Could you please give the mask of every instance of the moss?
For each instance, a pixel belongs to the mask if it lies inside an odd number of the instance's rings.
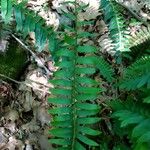
[[[10,42],[8,50],[4,53],[0,53],[0,74],[3,74],[14,79],[18,79],[19,76],[24,69],[25,65],[27,61],[27,52],[21,48],[17,42],[13,40],[10,40]]]

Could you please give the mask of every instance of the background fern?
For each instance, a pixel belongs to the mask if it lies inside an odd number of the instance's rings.
[[[45,45],[48,39],[48,41],[50,50],[52,51],[56,48],[54,47],[58,44],[55,44],[56,40],[57,39],[53,40],[55,38],[55,34],[53,31],[52,27],[49,27],[45,25],[45,23],[44,19],[43,19],[34,12],[31,10],[27,9],[27,1],[23,1],[19,3],[16,2],[11,0],[6,1],[2,0],[1,2],[1,6],[2,18],[5,22],[7,24],[11,22],[12,22],[12,18],[13,16],[16,22],[16,31],[19,32],[23,33],[23,37],[25,38],[28,34],[29,32],[33,32],[35,33],[36,43],[36,49],[40,52],[43,50]],[[14,17],[12,14],[13,10],[14,12]]]
[[[1,0],[1,11],[2,19],[6,22],[4,23],[9,23],[11,19],[12,13],[12,1],[10,0]]]
[[[136,32],[134,36],[130,36],[129,41],[129,46],[130,48],[136,46],[138,46],[143,43],[147,42],[150,38],[150,27],[148,26],[149,27],[145,27],[141,28],[138,32]]]
[[[122,14],[121,13],[121,9],[119,5],[114,1],[116,0],[102,0],[101,3],[102,6],[101,6],[103,10],[104,18],[105,22],[108,24],[109,28],[110,36],[113,41],[114,47],[115,45],[114,51],[118,52],[129,51],[129,50],[126,46],[127,41],[128,42],[126,33],[128,32],[124,32],[126,31],[126,27],[125,20]]]
[[[136,102],[131,99],[131,100],[124,102],[120,102],[118,101],[111,104],[113,108],[116,112],[112,116],[118,118],[121,124],[120,125],[121,128],[126,128],[124,129],[128,130],[129,136],[134,144],[133,145],[133,149],[137,149],[139,150],[143,148],[144,150],[148,150],[150,145],[149,140],[150,140],[149,131],[150,131],[149,124],[149,113],[149,106],[141,103],[142,102]]]
[[[146,85],[148,89],[150,86],[150,67],[149,69],[150,63],[150,56],[146,56],[142,57],[142,58],[138,60],[125,70],[124,76],[121,82],[120,88],[123,88],[129,90],[133,90],[141,87],[145,85]]]
[[[150,70],[149,69],[150,65],[148,49],[149,49],[149,27],[144,27],[137,31],[134,36],[129,35],[127,31],[125,22],[124,17],[121,13],[120,7],[113,0],[109,0],[105,1],[102,0],[102,6],[104,18],[105,22],[108,24],[111,40],[112,38],[112,44],[114,44],[114,50],[119,53],[120,51],[119,58],[123,60],[120,68],[117,68],[121,70],[121,78],[118,84],[119,88],[120,88],[118,92],[122,94],[118,96],[121,97],[121,101],[115,100],[111,103],[113,114],[112,118],[114,122],[112,124],[112,130],[110,125],[110,129],[113,135],[112,135],[104,140],[105,146],[106,147],[102,149],[111,149],[109,145],[111,144],[110,139],[114,142],[115,141],[112,136],[118,137],[120,144],[122,141],[126,141],[125,136],[129,139],[132,144],[131,149],[139,150],[143,149],[148,150],[150,145],[149,140],[149,129],[145,126],[148,126],[149,114],[148,107],[149,109],[149,92],[150,92],[149,88],[150,78],[149,74]],[[130,149],[128,146],[125,148],[120,149]],[[120,126],[120,131],[118,131],[118,126]],[[131,145],[128,143],[123,143],[126,145]],[[118,149],[122,146],[116,146]],[[114,120],[115,117],[119,120]],[[131,92],[125,92],[129,90]],[[127,56],[126,60],[124,58]],[[108,134],[103,134],[106,135]]]

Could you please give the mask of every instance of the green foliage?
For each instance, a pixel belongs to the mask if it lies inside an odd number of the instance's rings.
[[[99,146],[96,142],[89,137],[94,136],[101,134],[100,132],[91,128],[91,125],[97,123],[101,119],[95,116],[99,111],[101,107],[96,104],[94,104],[94,100],[97,98],[101,91],[98,87],[98,83],[91,78],[90,76],[96,72],[95,64],[99,62],[95,54],[97,50],[94,46],[88,45],[82,45],[79,41],[80,37],[85,38],[83,33],[81,37],[82,30],[81,32],[81,24],[85,23],[78,20],[78,12],[82,10],[82,6],[78,6],[76,2],[72,4],[74,4],[75,8],[75,12],[71,14],[65,14],[68,18],[75,21],[74,29],[72,26],[71,32],[72,36],[70,36],[66,33],[63,33],[64,38],[63,43],[64,43],[59,50],[57,50],[55,54],[59,59],[56,65],[60,67],[54,74],[54,78],[51,82],[55,85],[55,88],[51,90],[53,96],[48,99],[49,102],[55,105],[55,107],[49,110],[49,113],[54,115],[52,123],[53,127],[50,131],[50,134],[53,135],[53,139],[50,139],[51,143],[59,145],[65,149],[72,150],[82,149],[86,149],[85,147],[86,145],[93,146]]]
[[[121,7],[114,1],[116,0],[101,0],[101,5],[103,6],[101,6],[103,10],[104,18],[105,22],[107,23],[109,28],[110,36],[113,42],[112,42],[114,45],[115,46],[114,51],[118,52],[129,51],[128,47],[126,45],[128,41],[127,36],[128,35],[126,31],[126,26],[125,21],[126,21],[123,16],[121,12],[122,11],[120,10],[124,8],[119,8]]]
[[[114,51],[121,52],[122,56],[126,56],[131,59],[129,62],[126,58],[122,65],[121,69],[125,70],[121,74],[121,78],[118,84],[121,91],[119,91],[120,95],[121,95],[122,101],[115,101],[111,103],[112,109],[114,113],[112,119],[116,118],[118,120],[114,120],[113,124],[116,124],[118,129],[118,121],[120,122],[120,128],[119,135],[117,135],[117,130],[112,129],[115,136],[119,136],[120,140],[124,140],[124,136],[128,137],[128,139],[132,142],[133,146],[131,148],[135,150],[146,150],[150,149],[149,136],[150,138],[149,125],[149,105],[150,99],[149,95],[150,89],[149,91],[150,83],[150,59],[148,51],[149,47],[149,27],[144,27],[140,29],[132,36],[127,32],[126,28],[126,21],[122,13],[122,7],[118,6],[114,0],[101,0],[104,18],[105,21],[108,25],[110,36],[112,40],[112,44],[114,44]],[[130,91],[132,98],[129,100],[127,100],[128,95],[128,91]],[[106,144],[104,149],[109,149],[106,143],[105,139],[104,142]],[[128,65],[127,69],[123,64]],[[119,56],[121,60],[121,55],[119,55]]]
[[[139,31],[135,33],[135,35],[130,36],[129,39],[129,48],[136,47],[134,46],[139,46],[140,44],[145,43],[145,42],[150,40],[150,27],[148,26],[149,27],[144,27],[139,30]]]
[[[53,117],[52,126],[50,133],[52,137],[50,140],[58,149],[73,150],[95,149],[99,148],[103,150],[111,149],[116,150],[132,149],[137,150],[146,150],[150,149],[150,115],[149,109],[150,97],[150,58],[148,50],[141,44],[149,41],[149,26],[141,29],[132,36],[127,31],[126,21],[122,13],[122,8],[113,0],[101,0],[104,20],[108,25],[109,31],[109,35],[112,41],[112,44],[106,42],[106,47],[113,46],[116,55],[111,58],[112,64],[116,67],[112,68],[105,57],[99,56],[96,46],[84,44],[83,39],[92,38],[96,35],[88,31],[83,30],[85,26],[90,25],[93,21],[81,21],[78,14],[84,10],[88,5],[84,6],[78,5],[78,2],[65,2],[65,4],[71,3],[75,8],[68,13],[64,12],[62,14],[72,22],[72,26],[67,25],[63,25],[60,32],[54,32],[51,27],[47,27],[44,20],[31,10],[28,10],[26,6],[26,0],[18,4],[15,0],[1,0],[1,15],[6,27],[15,21],[15,24],[17,33],[22,33],[24,38],[28,35],[29,32],[34,32],[36,40],[36,48],[40,53],[48,41],[49,47],[55,59],[55,63],[58,69],[54,74],[54,78],[50,81],[55,87],[49,91],[52,93],[48,100],[52,107],[49,112]],[[7,60],[2,59],[0,57],[1,64],[5,67],[3,68],[12,69],[9,65],[15,63],[13,68],[20,68],[20,64],[23,64],[24,57],[16,50],[15,53],[12,49],[11,54],[17,58],[17,63],[13,61],[12,56],[9,56],[10,51],[7,52]],[[100,71],[101,78],[104,82],[103,87],[108,87],[108,93],[106,93],[95,78]],[[128,58],[132,58],[131,59],[118,64],[114,64],[117,56],[120,61],[128,50]],[[114,99],[114,96],[116,100],[119,97],[121,101],[114,100],[111,104],[112,112],[109,108],[105,99]],[[101,131],[97,130],[97,125],[101,121]],[[120,78],[120,82],[115,84],[119,86],[114,88],[114,79],[117,82]],[[136,54],[132,53],[133,47],[137,48]],[[1,33],[1,39],[8,33]],[[9,58],[10,64],[5,65]],[[141,45],[143,51],[138,51]],[[113,111],[113,114],[111,118],[109,116]],[[99,136],[102,130],[102,137]],[[97,140],[94,136],[98,136]],[[112,95],[109,95],[110,90]],[[100,102],[98,105],[96,101]]]
[[[27,9],[26,5],[27,1],[23,1],[19,3],[11,0],[4,1],[6,0],[1,0],[1,10],[2,18],[6,23],[10,23],[11,21],[12,12],[14,12],[14,16],[13,16],[16,22],[16,28],[17,32],[19,32],[23,33],[24,39],[28,34],[30,32],[35,32],[36,42],[36,47],[39,52],[41,52],[43,49],[47,40],[49,41],[50,49],[52,51],[56,48],[55,40],[51,40],[55,38],[55,33],[54,33],[52,28],[45,25],[45,22],[43,18],[37,15],[34,11]]]
[[[101,57],[100,58],[96,56],[97,51],[96,47],[89,45],[84,45],[77,40],[81,39],[95,36],[91,33],[79,30],[85,25],[89,24],[91,22],[81,21],[78,20],[78,12],[81,12],[85,6],[80,6],[76,3],[72,3],[75,7],[75,12],[72,14],[68,14],[64,12],[64,15],[75,23],[74,27],[65,26],[65,28],[69,30],[70,34],[66,33],[61,33],[65,40],[59,41],[64,44],[62,44],[59,50],[55,51],[55,56],[58,60],[56,65],[59,66],[59,70],[54,74],[55,78],[51,81],[55,86],[55,88],[51,90],[53,96],[47,100],[56,107],[48,111],[54,116],[52,123],[53,127],[50,132],[53,137],[50,141],[54,144],[59,145],[65,149],[86,149],[86,145],[91,146],[98,146],[97,142],[90,137],[94,136],[99,135],[101,132],[91,128],[94,124],[100,121],[100,118],[96,116],[100,109],[100,107],[94,102],[98,97],[102,89],[98,87],[98,84],[93,78],[92,76],[98,68],[105,79],[111,82],[113,79],[113,71],[108,63]],[[32,11],[26,9],[26,4],[24,1],[18,4],[17,2],[7,1],[7,3],[1,3],[2,7],[1,11],[3,15],[3,19],[6,23],[10,23],[11,17],[6,15],[11,12],[10,11],[14,10],[14,18],[16,22],[16,31],[22,33],[25,38],[29,32],[35,32],[36,42],[37,47],[40,52],[44,46],[47,39],[49,40],[49,47],[53,52],[56,48],[56,34],[52,30],[45,26],[45,23],[42,18],[38,16]],[[10,3],[12,7],[5,12]],[[18,54],[16,57],[22,59]],[[18,65],[23,63],[18,61]],[[10,70],[10,66],[6,64],[6,65]],[[14,54],[14,50],[10,52]],[[14,68],[19,68],[15,66]]]
[[[18,79],[21,73],[24,69],[24,68],[26,65],[28,60],[26,51],[25,51],[19,46],[17,42],[12,39],[10,39],[9,42],[9,47],[7,51],[3,53],[0,53],[0,74],[3,74],[9,77],[14,79]]]
[[[109,82],[113,82],[114,78],[113,75],[114,77],[114,71],[110,65],[108,65],[110,64],[106,62],[103,57],[99,57],[96,59],[98,59],[96,63],[95,63],[97,68],[100,70],[100,74]]]
[[[129,90],[134,90],[138,88],[142,88],[141,87],[146,85],[148,89],[149,87],[150,89],[150,56],[146,56],[142,57],[142,58],[138,60],[126,69],[122,80],[120,86],[120,88],[123,88]]]
[[[11,19],[12,13],[12,1],[10,0],[1,0],[1,11],[2,19],[6,22],[4,23],[9,23]]]
[[[139,150],[143,149],[141,148],[142,146],[144,150],[145,148],[149,149],[150,147],[149,148],[150,141],[150,128],[149,126],[150,122],[150,118],[149,105],[146,105],[140,102],[136,102],[131,99],[131,100],[125,102],[117,101],[111,103],[112,108],[116,111],[115,112],[113,115],[113,117],[118,118],[120,122],[120,127],[122,128],[126,128],[130,129],[129,133],[131,134],[129,135],[132,140],[134,144],[134,148]]]

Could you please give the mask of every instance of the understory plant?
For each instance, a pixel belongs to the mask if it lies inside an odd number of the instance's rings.
[[[54,74],[54,79],[50,82],[54,84],[54,89],[51,90],[52,95],[48,100],[49,102],[54,104],[54,108],[50,109],[48,112],[54,116],[50,133],[53,137],[50,141],[55,144],[60,145],[58,149],[64,148],[69,150],[86,149],[90,147],[98,146],[98,143],[93,139],[93,136],[98,136],[101,132],[91,128],[97,128],[93,125],[101,120],[96,114],[100,112],[100,107],[95,101],[103,89],[99,85],[97,81],[95,81],[93,75],[96,71],[96,69],[101,69],[105,77],[107,78],[107,71],[110,69],[106,62],[101,58],[97,57],[97,49],[95,46],[82,43],[83,38],[92,37],[95,35],[92,33],[86,32],[82,30],[83,26],[91,22],[79,20],[79,14],[85,6],[80,6],[76,1],[71,3],[74,5],[74,10],[68,14],[64,12],[64,15],[74,23],[73,27],[64,27],[66,31],[62,33],[63,38],[61,47],[57,50],[55,54],[58,59],[56,65],[60,67]]]
[[[10,0],[1,0],[1,17],[2,24],[7,24],[15,26],[17,28],[13,32],[17,35],[25,38],[29,32],[34,32],[36,41],[35,46],[38,52],[41,52],[47,42],[49,45],[49,50],[50,50],[58,70],[54,73],[53,78],[50,82],[54,85],[54,88],[50,89],[51,94],[48,99],[48,101],[52,106],[48,111],[53,117],[51,124],[50,134],[51,136],[50,141],[56,149],[67,150],[84,150],[88,149],[117,150],[150,150],[150,110],[149,112],[150,103],[150,28],[144,24],[140,23],[141,27],[133,35],[129,29],[130,19],[129,24],[126,22],[127,18],[124,14],[126,10],[114,0],[101,0],[101,9],[103,19],[107,26],[109,38],[111,42],[103,44],[109,49],[113,50],[113,54],[103,54],[100,50],[101,48],[97,46],[95,40],[92,45],[85,43],[86,39],[96,39],[97,34],[85,30],[85,26],[92,26],[94,22],[80,19],[79,14],[89,6],[87,5],[79,5],[77,0],[65,2],[65,4],[70,4],[74,7],[68,11],[70,13],[63,12],[63,15],[72,23],[69,25],[63,25],[60,29],[60,31],[54,31],[52,27],[47,27],[44,20],[31,10],[27,9],[26,1],[19,2]],[[140,22],[135,19],[134,24],[136,25]]]

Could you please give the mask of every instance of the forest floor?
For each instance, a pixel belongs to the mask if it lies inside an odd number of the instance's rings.
[[[47,68],[51,73],[47,75],[42,68],[37,66],[33,61],[30,63],[19,78],[22,81],[15,80],[6,76],[2,76],[4,80],[0,80],[0,150],[24,150],[22,149],[29,150],[45,150],[52,149],[50,143],[48,142],[50,125],[51,123],[51,118],[48,112],[49,105],[48,104],[47,99],[50,93],[49,88],[53,86],[47,81],[52,77],[52,72],[56,69],[55,68],[52,61],[44,62],[49,55],[43,52],[37,57],[46,64]]]

